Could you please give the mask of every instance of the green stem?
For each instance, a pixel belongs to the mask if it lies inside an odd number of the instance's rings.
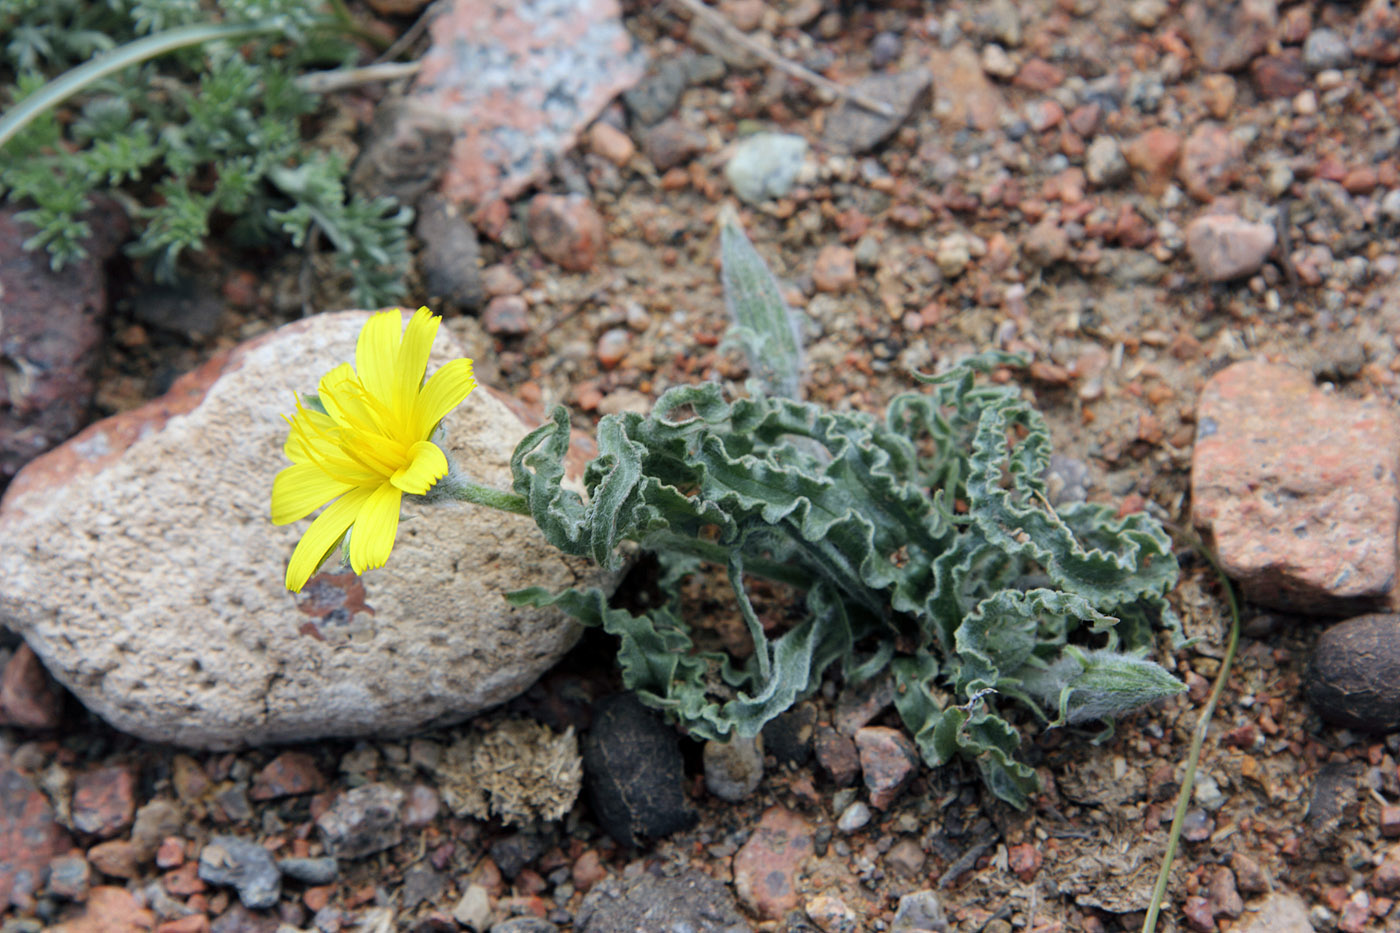
[[[1231,611],[1232,623],[1226,652],[1205,706],[1202,710],[1193,736],[1182,786],[1179,791],[1162,867],[1153,890],[1142,933],[1154,933],[1166,892],[1187,809],[1191,798],[1203,745],[1213,713],[1225,686],[1238,645],[1241,625],[1239,604],[1231,581],[1216,557],[1200,541],[1193,541],[1193,545],[1215,569],[1225,590]]]
[[[203,24],[181,27],[139,39],[101,55],[67,72],[20,102],[0,120],[0,148],[35,118],[104,77],[128,67],[181,48],[221,39],[232,40],[283,32],[283,27],[268,20],[249,24]]]
[[[525,497],[486,486],[461,478],[455,478],[451,483],[442,483],[442,492],[445,496],[469,503],[525,516],[531,515],[528,501]]]

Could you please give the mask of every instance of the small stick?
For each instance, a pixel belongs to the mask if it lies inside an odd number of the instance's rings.
[[[1217,557],[1201,542],[1193,536],[1189,543],[1214,569],[1227,595],[1232,621],[1226,651],[1207,701],[1200,713],[1188,754],[1187,766],[1178,795],[1161,868],[1152,892],[1143,927],[1143,933],[1155,933],[1180,838],[1185,817],[1191,798],[1202,749],[1213,714],[1226,684],[1239,643],[1241,623],[1239,605],[1233,585]]]
[[[426,8],[409,28],[374,60],[371,64],[377,64],[395,59],[418,39],[440,12],[441,2],[435,2]]]
[[[330,93],[365,84],[390,81],[416,74],[421,68],[421,61],[407,62],[385,62],[361,67],[308,73],[295,78],[296,87],[304,91],[321,94]]]
[[[888,104],[836,83],[782,56],[758,43],[728,21],[724,16],[698,0],[668,0],[675,6],[682,8],[708,23],[722,33],[726,39],[737,44],[774,67],[798,79],[828,91],[839,98],[847,100],[863,108],[888,118],[896,117],[896,113]]]

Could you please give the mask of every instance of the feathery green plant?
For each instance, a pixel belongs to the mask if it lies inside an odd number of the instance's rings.
[[[317,97],[299,87],[295,78],[310,66],[335,67],[353,62],[357,50],[345,37],[359,33],[340,5],[309,4],[295,0],[222,0],[213,11],[198,0],[0,0],[0,75],[13,78],[11,107],[0,122],[0,193],[26,209],[18,216],[35,229],[24,246],[46,249],[55,270],[82,257],[90,228],[82,216],[98,193],[113,195],[141,230],[129,252],[149,260],[158,279],[171,278],[184,251],[202,249],[215,228],[242,245],[265,245],[286,237],[299,247],[313,224],[323,231],[352,280],[357,302],[371,307],[399,299],[408,260],[406,228],[412,213],[391,200],[346,196],[344,162],[315,154],[303,136],[302,123],[317,107]],[[74,98],[73,111],[61,121],[53,108]]]
[[[993,351],[937,375],[917,377],[927,390],[898,395],[883,416],[835,411],[793,398],[801,370],[796,331],[770,272],[732,221],[721,232],[726,295],[753,361],[752,397],[728,401],[716,384],[676,387],[660,397],[651,415],[624,413],[603,417],[596,432],[599,454],[585,469],[586,498],[562,485],[570,424],[565,409],[523,439],[513,456],[514,490],[552,545],[616,569],[622,541],[635,541],[661,559],[664,591],[679,595],[679,582],[706,562],[724,567],[755,650],[746,660],[696,650],[677,597],[645,614],[612,608],[599,590],[551,593],[536,587],[511,595],[516,604],[553,605],[620,638],[619,659],[626,686],[700,737],[755,736],[767,722],[816,689],[825,670],[839,663],[847,681],[859,682],[889,668],[896,682],[896,707],[930,766],[961,757],[975,762],[993,793],[1021,808],[1038,786],[1033,769],[1015,755],[1021,737],[1008,716],[1012,699],[1050,726],[1112,717],[1182,691],[1184,687],[1150,659],[1155,623],[1164,623],[1179,641],[1180,627],[1165,598],[1178,576],[1169,538],[1158,523],[1144,513],[1118,517],[1106,506],[1083,503],[1051,508],[1044,479],[1051,451],[1047,424],[1013,387],[981,385],[976,375],[1022,361]],[[806,619],[770,639],[751,604],[747,582],[757,576],[788,585],[805,593]]]

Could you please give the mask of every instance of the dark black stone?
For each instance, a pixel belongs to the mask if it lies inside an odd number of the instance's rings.
[[[493,860],[504,877],[512,882],[520,872],[543,854],[549,848],[549,841],[536,834],[519,832],[497,840],[490,845],[489,852]]]
[[[809,704],[802,704],[780,715],[765,725],[762,732],[765,753],[773,755],[779,765],[788,764],[800,766],[808,761],[812,753],[812,741],[817,719],[817,710]]]
[[[683,761],[676,733],[630,694],[619,694],[601,702],[591,730],[583,743],[583,761],[586,785],[595,814],[601,826],[616,840],[633,845],[644,839],[658,838],[692,826],[696,817],[685,802]]]
[[[1377,613],[1359,616],[1331,627],[1319,638],[1305,677],[1305,689],[1310,703],[1325,721],[1345,727],[1372,732],[1400,731],[1400,614]]]
[[[752,929],[739,912],[734,897],[725,884],[700,872],[692,870],[676,877],[659,877],[646,873],[623,879],[609,879],[592,888],[582,902],[576,920],[576,929],[581,933],[632,933],[639,930],[663,931],[684,930],[694,933],[751,933]]]

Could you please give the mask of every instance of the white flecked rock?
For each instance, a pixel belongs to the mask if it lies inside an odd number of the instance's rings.
[[[212,749],[325,737],[396,733],[462,719],[517,695],[565,653],[579,635],[574,623],[556,611],[511,608],[502,594],[526,586],[614,585],[616,579],[588,562],[561,557],[527,518],[459,504],[432,505],[406,500],[390,563],[359,578],[331,562],[297,595],[283,589],[284,565],[307,522],[276,528],[268,519],[271,480],[286,462],[281,450],[294,392],[313,391],[320,375],[351,356],[367,311],[309,317],[246,343],[181,379],[167,395],[137,410],[99,422],[21,471],[0,505],[0,622],[20,632],[55,676],[112,725],[148,740]],[[527,427],[502,401],[480,388],[444,422],[451,457],[480,481],[509,489],[509,456]],[[443,327],[429,369],[466,352]]]

